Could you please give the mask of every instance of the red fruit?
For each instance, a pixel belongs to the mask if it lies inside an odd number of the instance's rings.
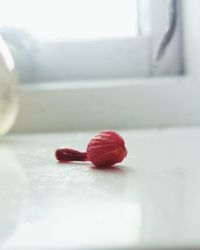
[[[56,155],[57,160],[61,162],[76,161],[91,161],[95,166],[100,167],[111,166],[122,161],[126,157],[127,153],[127,150],[123,139],[120,135],[113,131],[103,131],[101,132],[92,139],[90,141],[87,147],[87,149],[86,153],[84,152],[80,152],[76,150],[68,148],[60,149],[57,150],[55,155]]]
[[[102,132],[95,136],[89,143],[87,147],[87,158],[96,166],[111,166],[122,161],[126,157],[127,153],[127,152],[123,138],[120,135],[113,131],[102,131]]]

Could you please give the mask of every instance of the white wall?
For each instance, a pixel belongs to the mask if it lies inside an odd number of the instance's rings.
[[[185,61],[185,70],[186,74],[189,74],[197,77],[200,76],[200,1],[198,0],[183,0],[183,31],[184,39]]]

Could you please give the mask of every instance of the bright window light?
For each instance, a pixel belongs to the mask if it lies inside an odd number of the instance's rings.
[[[50,0],[5,0],[1,2],[0,27],[13,27],[25,29],[31,33],[35,37],[40,40],[46,41],[69,40],[87,40],[123,37],[134,37],[138,35],[138,25],[137,0]]]

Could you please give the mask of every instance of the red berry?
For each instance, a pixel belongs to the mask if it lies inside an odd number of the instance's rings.
[[[95,136],[89,143],[87,147],[87,157],[94,165],[99,167],[104,166],[111,166],[122,161],[126,157],[127,153],[127,149],[125,148],[125,144],[123,139],[120,135],[113,131],[102,131],[102,132]]]
[[[76,161],[91,161],[94,165],[98,167],[102,167],[111,166],[122,161],[127,155],[127,149],[126,149],[124,141],[122,137],[114,131],[106,130],[108,131],[103,131],[98,134],[93,138],[90,141],[87,147],[87,151],[85,152],[80,152],[76,150],[68,148],[60,149],[56,150],[55,157],[56,155],[57,160],[61,162]]]

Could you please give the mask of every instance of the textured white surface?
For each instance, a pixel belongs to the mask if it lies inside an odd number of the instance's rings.
[[[22,90],[22,98],[20,110],[18,118],[13,130],[15,132],[50,132],[80,130],[92,130],[96,129],[101,130],[108,128],[113,129],[128,129],[139,128],[200,125],[200,114],[199,110],[200,102],[200,81],[191,77],[174,77],[170,78],[166,78],[127,79],[92,81],[85,81],[66,83],[68,82],[59,83],[59,82],[26,86]]]
[[[92,168],[89,163],[75,164],[58,164],[54,158],[54,149],[59,146],[70,146],[83,150],[88,140],[96,132],[83,133],[15,135],[6,137],[0,142],[0,249],[91,249],[101,248],[110,249],[138,249],[138,247],[152,249],[175,248],[184,247],[188,249],[195,247],[200,248],[200,218],[199,214],[200,208],[200,197],[199,193],[200,185],[200,128],[191,128],[189,129],[179,129],[124,131],[120,134],[125,138],[129,153],[127,159],[120,165],[114,168],[99,170]]]

